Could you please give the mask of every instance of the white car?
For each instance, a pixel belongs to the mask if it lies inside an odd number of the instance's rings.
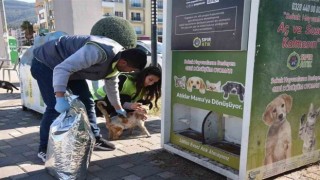
[[[151,40],[139,40],[138,39],[136,48],[140,49],[146,52],[147,56],[147,65],[145,66],[150,66],[152,62],[151,55]],[[157,43],[157,65],[158,63],[161,67],[162,65],[162,43],[158,42]]]

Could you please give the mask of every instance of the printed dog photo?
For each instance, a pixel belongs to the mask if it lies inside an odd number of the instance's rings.
[[[216,82],[218,83],[213,83],[207,80],[206,81],[207,91],[217,92],[221,92],[221,81]]]
[[[200,93],[203,94],[205,93],[206,87],[206,86],[202,78],[193,76],[194,77],[190,77],[187,82],[187,90],[190,92],[192,92],[193,89],[195,89],[199,90]]]
[[[109,133],[108,136],[109,140],[115,140],[119,139],[125,129],[129,129],[131,134],[133,130],[137,125],[141,130],[147,137],[151,137],[150,133],[149,132],[145,126],[145,121],[147,118],[147,112],[148,106],[144,107],[144,111],[138,110],[131,112],[127,112],[127,117],[119,116],[115,116],[111,118],[110,118],[108,113],[104,107],[107,105],[104,101],[97,101],[97,106],[104,116],[104,117],[106,121],[106,129],[107,127]]]
[[[315,127],[317,119],[319,115],[320,110],[320,106],[317,110],[314,106],[313,103],[311,103],[309,109],[308,114],[304,114],[301,118],[300,123],[299,133],[299,137],[303,140],[303,148],[302,150],[303,154],[306,154],[310,152],[315,150],[316,140]]]
[[[233,82],[230,81],[226,82],[222,87],[222,91],[223,89],[224,95],[223,97],[226,101],[229,97],[229,94],[237,95],[239,99],[240,102],[243,102],[245,90],[245,88],[242,84],[238,82]]]
[[[267,126],[269,127],[266,139],[265,150],[265,155],[264,164],[266,165],[271,164],[278,161],[287,159],[291,157],[292,138],[291,131],[291,127],[289,121],[287,120],[287,116],[290,111],[292,107],[293,99],[290,95],[285,94],[281,94],[270,102],[267,106],[263,114],[262,119]]]
[[[179,87],[183,89],[185,89],[186,80],[186,76],[183,76],[180,78],[176,76],[174,76],[175,86],[175,87]]]

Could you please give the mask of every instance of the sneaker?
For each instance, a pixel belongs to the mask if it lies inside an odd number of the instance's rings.
[[[46,150],[44,149],[40,149],[37,155],[44,163],[46,160]]]
[[[112,143],[106,140],[101,137],[96,137],[96,141],[94,149],[95,148],[97,150],[111,151],[116,149],[115,145]]]

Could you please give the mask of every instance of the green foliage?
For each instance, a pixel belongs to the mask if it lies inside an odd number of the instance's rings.
[[[132,48],[136,46],[137,36],[135,31],[133,27],[130,22],[122,18],[114,16],[109,16],[100,20],[92,27],[91,31],[91,35],[96,35],[103,36],[107,37],[116,41],[124,47],[127,48]]]
[[[28,21],[23,21],[22,25],[20,26],[22,30],[26,31],[25,32],[25,36],[27,40],[25,45],[29,45],[28,46],[32,45],[32,41],[31,41],[33,38],[33,34],[34,32],[32,24]]]

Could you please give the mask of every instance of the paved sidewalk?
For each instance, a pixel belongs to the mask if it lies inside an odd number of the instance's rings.
[[[156,117],[149,119],[146,123],[148,129],[152,135],[151,139],[139,135],[140,131],[136,130],[132,136],[126,135],[120,140],[114,142],[118,149],[114,151],[94,151],[92,155],[87,179],[92,180],[114,179],[135,180],[141,179],[152,180],[170,179],[177,180],[181,179],[185,180],[192,179],[210,179],[217,180],[226,178],[192,162],[163,150],[160,145],[160,119]],[[4,89],[0,89],[0,179],[28,179],[32,180],[41,179],[55,179],[48,174],[44,168],[44,164],[36,155],[38,147],[39,137],[39,126],[41,115],[32,111],[23,111],[21,106],[20,91],[15,90],[13,94],[7,94]],[[284,180],[285,179],[320,179],[320,175],[319,164],[306,167],[277,177],[276,179]],[[106,138],[107,134],[103,119],[99,119],[98,124],[101,129],[102,135]],[[16,77],[12,82],[19,87],[18,79]]]

